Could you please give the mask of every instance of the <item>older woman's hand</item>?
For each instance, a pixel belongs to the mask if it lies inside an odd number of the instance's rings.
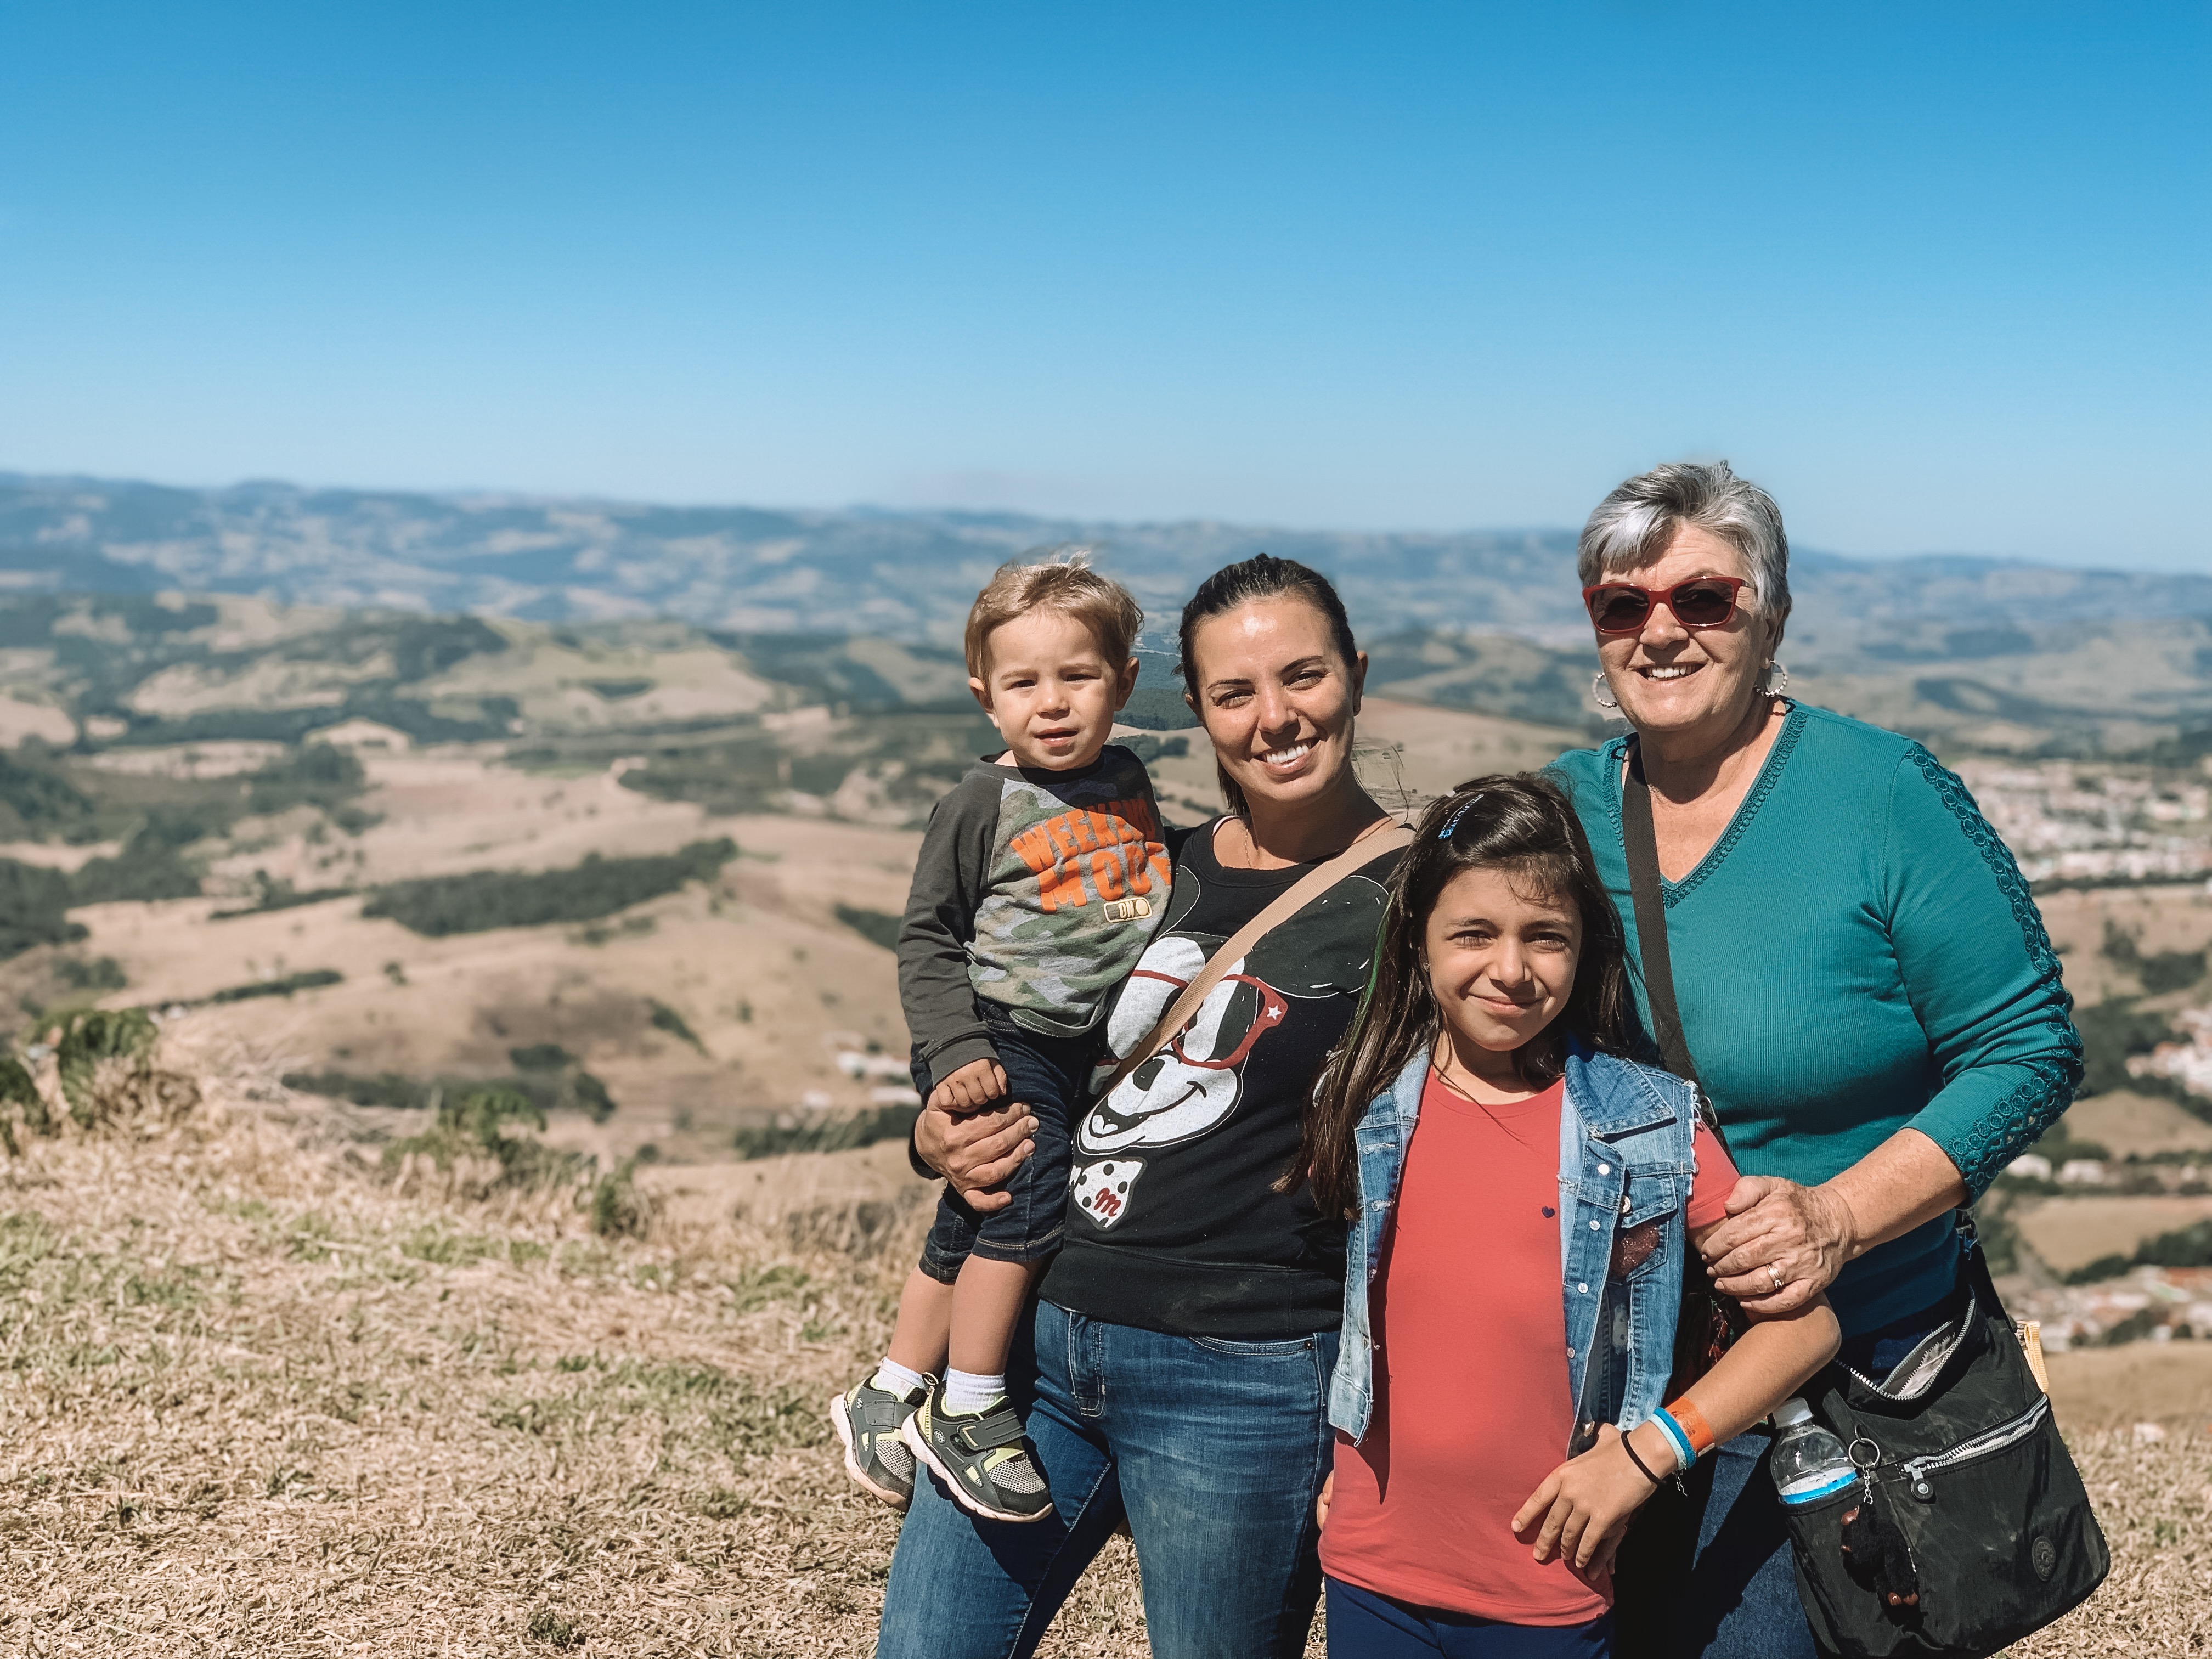
[[[1778,1176],[1741,1176],[1725,1201],[1729,1217],[1701,1241],[1700,1247],[1717,1289],[1756,1316],[1773,1316],[1794,1311],[1826,1289],[1858,1250],[1857,1227],[1849,1203],[1826,1187],[1808,1188]]]
[[[1027,1105],[1006,1100],[973,1112],[954,1112],[933,1106],[922,1110],[915,1127],[915,1150],[921,1160],[945,1177],[972,1208],[981,1212],[999,1209],[1012,1201],[1012,1194],[996,1190],[1035,1149],[1036,1121]]]

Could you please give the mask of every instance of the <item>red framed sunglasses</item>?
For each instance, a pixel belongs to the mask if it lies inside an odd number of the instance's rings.
[[[1685,629],[1710,629],[1727,624],[1735,614],[1744,579],[1698,576],[1666,589],[1655,589],[1624,583],[1603,583],[1585,588],[1583,594],[1592,622],[1600,635],[1622,635],[1638,633],[1645,627],[1656,606],[1665,605]]]

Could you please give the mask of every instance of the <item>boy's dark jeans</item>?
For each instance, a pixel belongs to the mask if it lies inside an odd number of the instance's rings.
[[[1064,1231],[1071,1162],[1070,1137],[1074,1114],[1085,1103],[1095,1036],[1057,1040],[1028,1031],[988,1004],[983,1017],[1008,1082],[1008,1097],[1029,1107],[1037,1123],[1034,1152],[1014,1170],[1001,1188],[1012,1195],[1008,1205],[983,1213],[972,1209],[948,1184],[921,1255],[920,1267],[928,1277],[950,1285],[970,1253],[997,1261],[1024,1263],[1042,1260],[1058,1250]],[[926,1103],[931,1090],[928,1071],[917,1054],[913,1063],[914,1083]]]

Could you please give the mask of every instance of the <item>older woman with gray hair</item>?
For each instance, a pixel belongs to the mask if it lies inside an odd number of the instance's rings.
[[[1623,810],[1648,803],[1680,1035],[1742,1173],[1724,1223],[1704,1247],[1717,1289],[1755,1311],[1788,1311],[1825,1290],[1844,1327],[1844,1361],[1879,1377],[1948,1316],[1958,1293],[1962,1248],[1953,1216],[2067,1108],[2081,1073],[2081,1049],[2052,947],[2014,861],[1958,780],[1917,742],[1790,699],[1777,653],[1790,610],[1787,541],[1774,500],[1721,464],[1665,465],[1622,483],[1597,507],[1581,536],[1578,566],[1601,664],[1596,694],[1632,727],[1628,736],[1562,757],[1552,770],[1571,793],[1650,985],[1655,953],[1638,933]],[[1662,1653],[1814,1659],[1762,1436],[1731,1440],[1706,1464],[1696,1545],[1643,1608],[1624,1582],[1623,1639],[1644,1632]]]

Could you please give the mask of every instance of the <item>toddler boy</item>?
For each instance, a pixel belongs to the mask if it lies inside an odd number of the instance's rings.
[[[1006,751],[975,765],[932,812],[897,946],[901,999],[914,1043],[915,1084],[931,1108],[968,1113],[1007,1097],[1027,1105],[1036,1121],[1034,1152],[1006,1182],[1011,1203],[980,1214],[947,1187],[919,1265],[907,1280],[889,1353],[872,1376],[832,1401],[848,1474],[873,1494],[902,1510],[911,1499],[918,1456],[969,1512],[999,1521],[1039,1522],[1054,1508],[1006,1390],[1006,1361],[1019,1313],[1063,1233],[1073,1115],[1084,1106],[1097,1021],[1165,913],[1170,873],[1149,778],[1140,760],[1107,739],[1139,672],[1131,653],[1143,612],[1121,586],[1075,561],[1001,567],[973,605],[964,635],[970,688],[1003,738]]]

